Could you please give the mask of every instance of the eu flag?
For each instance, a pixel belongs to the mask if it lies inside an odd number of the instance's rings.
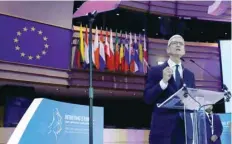
[[[0,60],[10,62],[40,66],[61,69],[69,69],[71,50],[71,44],[72,32],[71,30],[49,25],[18,18],[0,14]]]

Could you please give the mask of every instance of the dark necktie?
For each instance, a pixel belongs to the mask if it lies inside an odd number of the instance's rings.
[[[208,115],[210,123],[211,126],[212,124],[212,115],[209,113]]]
[[[179,65],[176,65],[175,75],[175,79],[178,90],[179,89],[181,85],[181,77],[178,69]]]

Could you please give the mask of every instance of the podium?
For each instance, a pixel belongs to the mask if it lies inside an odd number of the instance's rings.
[[[214,104],[225,97],[223,92],[218,92],[207,90],[198,89],[183,87],[180,89],[175,93],[163,102],[157,104],[157,107],[160,108],[174,109],[179,110],[179,113],[181,117],[184,121],[185,127],[184,125],[185,131],[185,143],[188,144],[207,144],[209,140],[210,139],[207,139],[206,123],[207,118],[205,112],[206,107]],[[213,134],[213,127],[211,127],[211,130]]]

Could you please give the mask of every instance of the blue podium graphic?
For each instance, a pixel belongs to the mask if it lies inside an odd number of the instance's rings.
[[[227,113],[223,114],[218,114],[220,117],[223,127],[223,131],[221,136],[221,140],[222,144],[231,144],[232,140],[231,142],[232,133],[231,132],[232,128],[231,123],[232,125],[232,117],[231,113]]]
[[[8,142],[8,144],[68,144],[89,144],[89,107],[84,105],[72,104],[45,99],[35,99],[30,106],[22,118],[19,123]],[[103,144],[104,117],[104,109],[101,107],[93,107],[93,136],[94,144]]]

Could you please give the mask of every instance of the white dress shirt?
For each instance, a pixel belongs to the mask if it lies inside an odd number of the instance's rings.
[[[167,62],[169,66],[172,70],[173,72],[173,77],[175,81],[175,77],[176,65],[179,65],[178,70],[180,74],[181,78],[183,78],[183,69],[181,63],[181,62],[178,64],[177,64],[170,59],[167,61]],[[160,84],[161,88],[164,90],[167,88],[168,84],[169,83],[166,84],[162,79],[159,84]]]

